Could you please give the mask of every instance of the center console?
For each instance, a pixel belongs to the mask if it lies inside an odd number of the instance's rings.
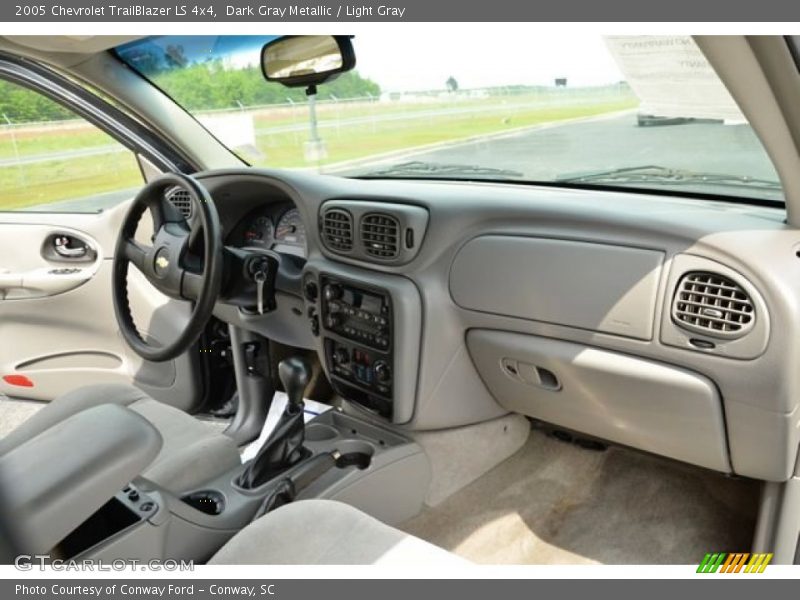
[[[299,472],[324,455],[336,456],[336,462],[299,491],[295,500],[322,498],[347,503],[389,524],[398,524],[418,514],[430,484],[431,474],[429,461],[419,445],[397,432],[333,409],[319,415],[306,424],[304,446],[309,456],[297,464],[256,487],[245,489],[239,484],[241,475],[249,463],[238,466],[194,489],[178,495],[142,478],[136,478],[120,492],[106,495],[112,499],[56,546],[56,555],[63,559],[81,560],[91,558],[113,561],[121,558],[143,562],[154,558],[205,561],[237,532],[250,523],[264,500],[288,478],[294,479]]]
[[[325,327],[322,342],[326,368],[335,386],[344,397],[355,401],[387,418],[391,418],[393,409],[393,369],[394,357],[393,314],[391,297],[387,291],[380,288],[357,283],[338,277],[325,275],[319,278],[321,319]]]

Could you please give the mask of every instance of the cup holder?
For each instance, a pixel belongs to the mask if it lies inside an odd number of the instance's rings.
[[[224,496],[219,492],[215,490],[202,490],[184,496],[180,499],[185,503],[199,511],[209,515],[215,516],[221,514],[225,507],[225,503]]]
[[[336,460],[336,467],[342,469],[353,466],[360,470],[364,470],[370,466],[375,450],[371,444],[357,440],[345,440],[336,446],[336,450],[340,453],[340,457]]]
[[[327,424],[315,423],[306,427],[305,434],[305,440],[312,442],[319,442],[331,440],[338,436],[337,430]]]

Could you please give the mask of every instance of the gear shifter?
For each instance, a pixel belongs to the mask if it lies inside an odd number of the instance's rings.
[[[304,439],[304,408],[303,395],[309,380],[309,369],[305,361],[299,357],[291,357],[280,362],[278,369],[279,376],[288,397],[288,402],[275,428],[257,454],[238,479],[238,484],[245,489],[251,489],[260,486],[295,465],[311,453],[303,447]]]
[[[299,357],[290,357],[280,362],[278,368],[279,377],[286,393],[288,397],[288,405],[295,405],[302,411],[304,406],[303,395],[306,387],[309,381],[309,369],[305,361]]]

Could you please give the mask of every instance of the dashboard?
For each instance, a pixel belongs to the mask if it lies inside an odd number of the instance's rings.
[[[204,173],[200,177],[216,200],[228,244],[272,249],[299,259],[283,261],[283,283],[275,312],[259,315],[223,306],[214,307],[218,318],[285,344],[315,350],[339,395],[366,407],[393,424],[413,430],[444,429],[485,422],[512,411],[601,438],[721,472],[777,481],[790,476],[800,440],[800,373],[797,369],[800,292],[800,232],[784,224],[784,210],[636,193],[542,188],[515,185],[365,180],[253,169]]]
[[[238,224],[233,231],[230,241],[233,245],[241,247],[256,247],[305,258],[307,254],[307,237],[305,224],[296,206],[290,203],[280,202],[258,207],[248,213]]]

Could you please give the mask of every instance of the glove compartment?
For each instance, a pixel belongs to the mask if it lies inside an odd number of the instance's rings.
[[[721,472],[731,472],[727,448],[721,398],[714,383],[702,375],[670,365],[584,345],[536,336],[500,331],[476,329],[467,333],[467,345],[472,359],[481,377],[497,401],[506,409],[589,435]]]

